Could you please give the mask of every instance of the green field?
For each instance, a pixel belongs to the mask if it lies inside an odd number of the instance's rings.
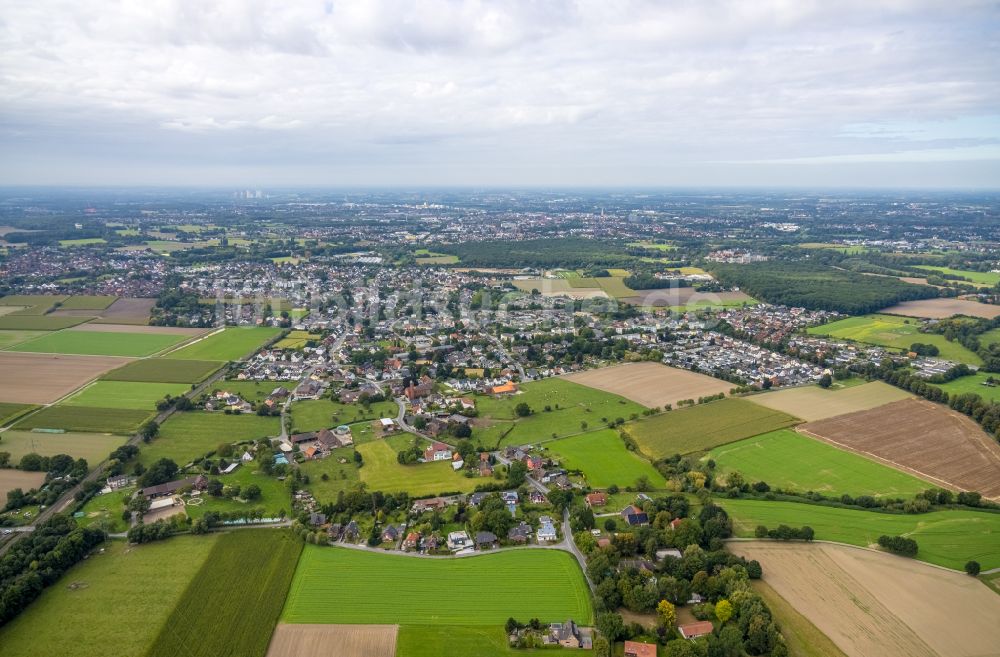
[[[847,255],[855,255],[868,252],[870,249],[868,247],[857,245],[847,245],[832,243],[823,243],[811,242],[798,244],[799,248],[810,249],[825,249],[834,250]]]
[[[42,315],[54,308],[57,303],[64,302],[68,297],[61,295],[8,295],[0,299],[0,305],[9,306],[23,306],[26,308],[16,311],[16,314],[23,315]]]
[[[321,335],[311,333],[307,331],[296,331],[290,332],[282,339],[275,343],[275,348],[284,349],[298,349],[304,347],[308,341],[318,341],[322,339]]]
[[[280,417],[262,417],[250,414],[229,415],[219,412],[192,411],[175,413],[161,426],[159,436],[149,444],[140,446],[139,460],[147,466],[160,458],[170,458],[181,466],[214,450],[221,444],[253,440],[278,435],[280,431]]]
[[[678,247],[672,244],[657,243],[646,241],[639,241],[637,242],[631,242],[627,244],[627,246],[640,248],[651,249],[662,251],[669,251],[676,250]]]
[[[197,383],[208,377],[221,367],[221,363],[212,361],[168,359],[164,358],[150,358],[132,362],[105,374],[101,380],[118,381],[173,383],[185,383],[190,384]]]
[[[623,277],[602,277],[594,279],[599,287],[606,292],[609,296],[616,298],[622,298],[635,296],[637,292],[626,285]]]
[[[501,627],[508,618],[538,618],[547,623],[571,618],[584,625],[589,624],[593,615],[589,591],[578,565],[570,554],[556,550],[524,550],[445,560],[420,559],[402,556],[377,554],[348,549],[305,545],[282,615],[282,621],[296,623],[338,623],[448,625],[481,626],[494,624]]]
[[[977,285],[985,287],[993,287],[1000,283],[1000,273],[990,272],[981,272],[948,268],[949,267],[937,266],[921,265],[914,268],[935,272],[939,272],[944,274],[962,276]]]
[[[815,491],[828,496],[851,495],[910,497],[932,486],[931,483],[849,452],[843,451],[820,441],[784,429],[714,448],[706,457],[715,460],[719,472],[739,471],[747,482],[766,481],[771,487],[802,492]]]
[[[9,422],[34,407],[32,404],[21,404],[0,402],[0,427],[5,426]]]
[[[59,240],[59,245],[63,247],[84,246],[91,245],[104,244],[108,243],[103,238],[81,238],[79,239],[75,239]]]
[[[9,351],[48,353],[138,357],[151,355],[186,339],[183,335],[86,331],[76,330],[50,333],[14,346]]]
[[[933,344],[939,348],[941,358],[980,366],[982,362],[978,356],[957,342],[950,342],[942,335],[918,333],[920,322],[914,319],[888,315],[874,314],[848,318],[820,326],[808,328],[808,333],[815,335],[827,335],[833,337],[908,351],[913,343]]]
[[[17,330],[0,330],[0,349],[6,349],[19,343],[47,334],[43,331]]]
[[[9,314],[0,316],[0,330],[25,331],[54,331],[67,328],[81,324],[92,319],[87,317],[80,317],[45,315],[31,315]]]
[[[166,621],[195,575],[206,561],[220,534],[203,536],[184,536],[138,546],[129,546],[123,541],[106,542],[104,553],[95,555],[77,565],[50,587],[18,617],[0,629],[0,644],[4,657],[36,657],[40,655],[59,655],[63,657],[107,657],[111,655],[142,657],[152,646]]]
[[[267,651],[273,629],[282,608],[303,544],[287,530],[259,529],[223,534],[169,616],[151,650],[147,653],[148,657],[263,657]],[[221,620],[225,631],[219,631]]]
[[[981,396],[984,400],[996,402],[1000,402],[1000,384],[990,386],[982,385],[986,380],[992,376],[995,380],[1000,380],[1000,374],[994,374],[978,372],[977,373],[959,378],[944,384],[935,384],[950,395],[969,393],[973,393]]]
[[[560,460],[562,466],[569,470],[582,470],[586,477],[587,484],[596,488],[606,488],[614,484],[622,488],[633,485],[638,478],[646,476],[654,488],[663,488],[666,484],[665,479],[648,461],[626,448],[617,431],[610,429],[606,429],[546,443],[545,447]]]
[[[553,650],[541,649],[519,649],[510,647],[504,628],[499,624],[484,626],[401,625],[398,632],[395,657],[495,657],[505,657],[523,655],[551,654]],[[561,650],[554,653],[561,654]]]
[[[367,419],[372,420],[380,418],[395,418],[398,412],[398,408],[395,402],[388,401],[372,403],[367,411],[361,404],[345,404],[327,399],[298,401],[292,404],[290,410],[292,421],[293,433],[318,430],[344,424],[349,424]]]
[[[447,492],[471,492],[481,480],[475,477],[469,478],[453,470],[450,461],[404,465],[398,464],[396,452],[408,446],[412,437],[408,435],[400,435],[388,439],[371,441],[355,447],[362,455],[364,464],[358,472],[361,481],[365,482],[369,491],[398,492],[407,492],[412,496],[424,496]]]
[[[17,431],[9,430],[0,433],[0,451],[9,452],[14,463],[18,462],[25,454],[34,453],[44,456],[53,456],[59,454],[67,454],[75,458],[85,458],[92,467],[104,460],[112,451],[125,442],[125,436],[94,433],[66,433],[54,434],[26,431]]]
[[[480,419],[473,431],[473,441],[487,446],[533,443],[542,440],[572,435],[599,428],[618,418],[629,419],[632,414],[640,415],[645,407],[613,394],[557,378],[550,378],[523,384],[518,394],[500,400],[486,395],[476,395],[475,400]],[[514,408],[520,403],[527,403],[534,413],[528,417],[518,418]],[[545,406],[549,406],[551,410],[545,411]]]
[[[80,526],[96,526],[110,533],[124,533],[129,529],[129,522],[124,520],[122,516],[126,501],[136,491],[134,486],[103,494],[99,494],[92,498],[79,510],[84,516],[76,520]]]
[[[863,546],[874,545],[880,535],[905,535],[917,541],[919,548],[917,559],[954,569],[962,569],[968,560],[978,560],[985,571],[1000,566],[1000,514],[961,510],[939,511],[921,514],[891,514],[796,503],[756,500],[720,499],[716,501],[734,518],[734,530],[737,536],[752,537],[757,524],[773,528],[781,524],[797,527],[807,525],[814,528],[816,540],[828,540]]]
[[[213,334],[167,355],[166,358],[177,359],[212,361],[231,361],[240,360],[250,355],[265,343],[281,333],[283,329],[259,327],[250,328],[232,327],[225,329],[221,332]]]
[[[322,459],[306,461],[300,465],[300,471],[310,477],[310,482],[307,487],[321,503],[331,503],[336,501],[338,492],[352,489],[360,479],[360,470],[353,461],[353,447],[348,447],[333,450],[330,456]],[[346,459],[346,463],[339,463],[340,458]],[[326,480],[322,478],[324,474],[328,476]]]
[[[96,381],[65,400],[62,404],[72,406],[136,409],[151,411],[156,410],[156,403],[167,395],[178,396],[190,389],[188,384],[109,381]]]
[[[62,302],[59,309],[68,310],[104,310],[119,298],[115,296],[74,295]]]
[[[118,408],[68,406],[60,404],[43,408],[15,424],[14,428],[19,430],[34,429],[62,429],[68,431],[122,434],[133,434],[141,423],[153,415],[153,409],[141,410]]]
[[[789,426],[797,422],[796,418],[781,412],[766,408],[743,399],[730,398],[672,411],[627,424],[626,429],[644,454],[655,460],[678,454],[684,454],[706,450],[721,445]]]

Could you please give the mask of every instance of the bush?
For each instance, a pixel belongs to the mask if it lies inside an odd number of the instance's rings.
[[[974,577],[978,576],[981,570],[981,566],[979,562],[973,560],[965,563],[965,570],[967,574]]]
[[[915,540],[901,536],[892,536],[884,535],[879,537],[878,542],[879,546],[888,551],[902,556],[913,557],[918,553],[918,545]]]

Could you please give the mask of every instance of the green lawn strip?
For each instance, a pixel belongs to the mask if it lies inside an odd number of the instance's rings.
[[[220,657],[225,656],[262,657],[266,654],[269,642],[289,588],[303,544],[288,531],[269,529],[248,529],[224,534],[220,537],[163,626],[147,657]],[[219,631],[221,622],[226,631]]]
[[[982,361],[978,356],[957,342],[950,342],[942,335],[917,332],[922,323],[914,319],[887,315],[874,314],[848,318],[827,324],[809,328],[808,333],[815,335],[826,335],[836,338],[899,349],[907,351],[913,343],[932,344],[939,348],[941,358],[977,365],[981,365]]]
[[[627,448],[616,430],[605,429],[546,443],[545,447],[560,460],[562,466],[569,470],[580,470],[584,472],[588,485],[597,488],[606,488],[614,484],[620,487],[631,486],[641,477],[646,477],[654,488],[665,488],[666,482],[662,475],[646,460]]]
[[[452,626],[400,625],[397,637],[396,657],[468,657],[472,655],[479,657],[499,657],[541,653],[550,654],[552,650],[512,648],[502,625],[474,626]]]
[[[53,456],[59,454],[67,454],[75,458],[85,458],[92,467],[101,462],[115,449],[126,441],[126,436],[98,433],[76,433],[70,432],[54,434],[37,432],[8,430],[0,433],[0,451],[11,453],[12,462],[17,463],[25,454],[36,453],[45,456]]]
[[[719,473],[739,471],[747,482],[766,481],[771,487],[802,492],[814,491],[829,496],[848,494],[852,496],[869,495],[874,496],[911,497],[933,485],[929,482],[811,438],[784,429],[714,448],[704,457],[715,460]]]
[[[14,427],[19,430],[42,429],[60,429],[71,431],[124,434],[134,433],[138,426],[154,414],[154,409],[142,410],[119,408],[87,407],[72,406],[60,404],[43,408],[18,422]]]
[[[161,427],[158,437],[146,445],[141,445],[139,459],[146,467],[161,458],[169,458],[182,466],[216,449],[219,445],[277,436],[280,432],[280,417],[262,417],[251,414],[229,415],[219,412],[190,411],[174,413]]]
[[[0,427],[5,426],[21,415],[36,407],[30,404],[24,404],[0,402]]]
[[[731,398],[676,410],[626,424],[626,430],[636,442],[643,453],[654,460],[670,456],[678,453],[683,454],[706,450],[721,445],[789,426],[797,422],[796,418],[781,412],[766,408],[743,399]]]
[[[575,559],[567,553],[555,550],[523,550],[449,560],[419,559],[396,555],[371,553],[347,549],[306,545],[296,570],[282,616],[284,623],[337,623],[451,625],[472,626],[495,625],[501,629],[507,618],[538,618],[545,622],[565,621],[568,617],[584,625],[591,623],[593,614],[589,591]],[[386,595],[392,595],[392,604],[387,604]]]
[[[251,354],[266,342],[281,333],[282,329],[261,327],[229,327],[220,332],[201,339],[166,355],[170,359],[221,361],[230,361],[239,360]]]
[[[59,655],[63,657],[106,657],[110,654],[140,657],[149,650],[190,582],[206,560],[219,535],[184,536],[138,546],[129,546],[123,540],[104,544],[105,553],[94,555],[76,566],[50,587],[18,617],[0,629],[0,644],[4,657],[36,657],[40,655]]]
[[[984,570],[1000,566],[1000,552],[997,548],[1000,534],[1000,514],[967,510],[951,510],[917,514],[891,514],[789,502],[719,498],[716,502],[724,507],[734,520],[734,530],[737,536],[746,537],[753,536],[755,527],[761,525],[773,528],[781,524],[796,527],[807,525],[815,529],[815,538],[863,546],[873,546],[881,535],[904,535],[915,540],[919,545],[918,559],[960,571],[968,560],[979,560]]]
[[[188,384],[110,381],[96,381],[63,401],[62,404],[72,406],[135,409],[151,411],[156,410],[156,403],[167,395],[178,396],[191,389]]]
[[[987,401],[1000,402],[1000,384],[991,386],[983,385],[988,378],[992,377],[996,380],[1000,380],[1000,375],[994,374],[977,372],[976,374],[964,376],[944,384],[936,384],[938,387],[952,395],[971,393],[977,394]]]
[[[20,343],[46,334],[44,331],[14,330],[0,330],[0,349],[5,349]]]
[[[388,401],[372,403],[367,410],[362,404],[345,404],[327,399],[306,400],[293,403],[290,409],[292,420],[293,432],[313,431],[334,426],[382,418],[395,418],[398,413],[398,407],[394,402]]]
[[[954,269],[941,266],[919,265],[914,268],[951,275],[962,276],[977,285],[985,287],[992,287],[1000,283],[1000,273],[992,272],[982,272],[967,270]]]
[[[74,295],[66,300],[60,305],[60,309],[71,310],[103,310],[107,308],[118,299],[118,297],[105,295],[101,296],[89,295]]]
[[[83,317],[45,315],[22,315],[17,313],[0,316],[0,330],[29,331],[54,331],[78,325],[88,321],[93,318]]]
[[[242,501],[224,497],[200,496],[202,502],[186,506],[187,514],[193,518],[199,518],[208,512],[229,513],[236,513],[258,508],[264,510],[264,516],[269,518],[278,517],[280,511],[284,510],[287,516],[291,510],[291,502],[286,482],[259,472],[258,463],[254,461],[240,465],[233,473],[217,476],[224,485],[239,485],[242,491],[252,484],[257,485],[261,491],[260,497],[254,500]],[[233,458],[238,458],[240,451]]]
[[[26,352],[139,357],[151,355],[187,339],[185,335],[86,331],[60,331],[47,334],[11,347],[9,351]]]
[[[223,365],[219,362],[215,361],[169,359],[163,358],[148,358],[129,363],[102,376],[101,380],[165,383],[184,383],[191,384],[200,382],[211,375]]]
[[[404,448],[408,437],[404,436],[396,438],[392,444],[384,440],[375,440],[355,447],[362,455],[364,463],[359,472],[359,477],[367,486],[367,490],[389,492],[406,492],[413,496],[423,496],[449,492],[470,492],[482,481],[477,477],[470,478],[453,470],[450,461],[404,465],[399,464],[397,460],[397,452]]]

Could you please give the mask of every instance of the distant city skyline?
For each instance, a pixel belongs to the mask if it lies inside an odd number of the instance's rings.
[[[108,2],[39,0],[5,3],[0,36],[0,185],[194,185],[256,190],[283,187],[415,186],[700,188],[743,187],[1000,189],[1000,7],[996,2],[871,1],[657,2],[531,2],[359,0],[185,2],[174,0]]]

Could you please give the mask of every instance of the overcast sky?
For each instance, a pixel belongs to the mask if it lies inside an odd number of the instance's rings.
[[[0,5],[0,184],[186,184],[259,187],[292,185],[853,186],[1000,187],[1000,2],[894,0],[594,1],[300,0],[1,0]]]

